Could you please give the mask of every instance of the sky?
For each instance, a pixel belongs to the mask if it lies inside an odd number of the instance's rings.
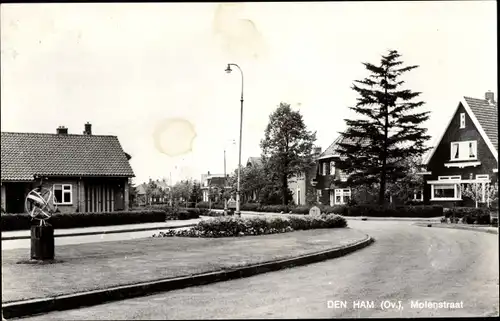
[[[240,111],[241,75],[235,67],[230,75],[224,72],[228,63],[237,63],[243,72],[244,92],[242,163],[252,156],[260,156],[260,143],[271,113],[283,101],[302,113],[307,128],[318,133],[316,144],[325,150],[345,127],[344,119],[356,117],[348,108],[356,103],[356,94],[351,88],[353,81],[369,76],[361,62],[379,63],[381,56],[391,49],[399,50],[405,64],[421,66],[403,76],[408,88],[422,93],[420,97],[426,103],[422,109],[431,111],[430,120],[424,124],[432,138],[428,144],[433,145],[463,96],[483,98],[486,91],[492,90],[497,100],[497,68],[496,1],[399,2],[213,3],[1,4],[1,131],[55,133],[58,126],[65,125],[70,133],[81,134],[86,122],[91,122],[93,134],[118,136],[124,150],[132,156],[131,165],[136,175],[134,182],[139,183],[150,179],[199,179],[203,173],[224,173],[224,150],[226,150],[227,174],[237,169]]]

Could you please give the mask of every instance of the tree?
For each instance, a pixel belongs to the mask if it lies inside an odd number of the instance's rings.
[[[429,112],[417,112],[416,109],[424,105],[424,101],[414,101],[421,93],[402,88],[404,81],[400,80],[401,75],[418,67],[417,65],[403,67],[400,54],[393,49],[383,56],[379,66],[368,63],[362,63],[371,74],[363,80],[356,80],[352,87],[359,95],[356,106],[349,108],[361,115],[361,119],[346,119],[347,130],[341,134],[347,138],[346,142],[339,143],[338,153],[341,157],[336,166],[348,173],[348,183],[354,186],[379,184],[378,204],[384,204],[387,182],[393,182],[405,176],[405,166],[400,162],[408,158],[421,156],[427,149],[423,144],[431,137],[426,134],[427,130],[420,125],[429,118]]]
[[[196,204],[201,200],[203,196],[202,195],[201,184],[198,182],[194,182],[192,187],[190,199],[190,202]]]
[[[419,166],[421,163],[421,157],[411,157],[400,161],[399,165],[404,169],[404,176],[400,179],[394,182],[389,182],[387,190],[389,195],[395,196],[402,200],[406,200],[411,197],[416,191],[422,189],[424,183],[423,176],[418,174],[419,170]]]
[[[178,201],[184,202],[188,201],[189,197],[191,196],[191,192],[193,184],[190,180],[184,180],[186,181],[181,181],[175,184],[172,192],[174,200],[175,201],[180,202]]]
[[[488,183],[484,184],[480,183],[472,183],[468,184],[462,184],[461,187],[462,195],[469,198],[475,202],[475,207],[478,208],[478,202],[485,203],[488,208],[498,200],[498,189],[496,184],[492,184]],[[483,197],[483,188],[484,190],[484,200]]]
[[[312,132],[308,131],[302,117],[299,111],[292,111],[290,105],[282,102],[279,106],[269,117],[269,122],[265,131],[265,135],[260,144],[262,151],[262,159],[270,176],[270,180],[274,182],[280,182],[281,195],[283,205],[287,205],[288,201],[290,200],[288,190],[288,179],[297,173],[304,171],[311,160],[311,153],[313,145],[316,139],[316,132]]]

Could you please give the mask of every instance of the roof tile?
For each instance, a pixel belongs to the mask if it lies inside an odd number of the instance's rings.
[[[464,97],[467,103],[482,127],[486,134],[497,151],[498,151],[498,107],[497,103],[491,104],[485,99],[480,99],[468,97]]]
[[[32,181],[35,175],[60,176],[101,176],[124,177],[133,177],[134,173],[116,136],[60,134],[27,133],[1,132],[1,181],[8,181],[18,180],[27,181]]]

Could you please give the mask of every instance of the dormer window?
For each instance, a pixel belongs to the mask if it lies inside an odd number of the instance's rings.
[[[477,141],[464,141],[462,142],[452,142],[451,145],[451,152],[450,159],[453,160],[476,160],[477,158]]]
[[[465,128],[465,113],[460,113],[460,127],[461,129]]]

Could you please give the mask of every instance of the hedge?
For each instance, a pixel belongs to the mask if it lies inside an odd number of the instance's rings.
[[[445,218],[454,218],[459,219],[461,218],[463,223],[470,224],[475,224],[473,223],[482,224],[490,224],[490,209],[486,208],[459,207],[448,208],[445,214]]]
[[[357,205],[357,206],[346,207],[347,212],[346,216],[357,216],[380,217],[412,217],[425,218],[438,217],[443,216],[443,207],[438,205],[426,206],[391,206],[369,205]]]
[[[283,217],[264,218],[260,217],[254,218],[228,217],[221,217],[202,221],[192,228],[185,230],[170,230],[166,232],[161,232],[157,235],[153,235],[153,237],[170,237],[174,236],[195,237],[233,237],[249,235],[260,235],[290,232],[296,230],[304,230],[326,228],[342,228],[347,226],[347,221],[342,216],[333,214],[331,215],[324,214],[316,217],[305,216],[303,217]]]
[[[199,213],[191,209],[181,209],[176,211],[172,210],[168,211],[162,210],[126,211],[91,213],[55,213],[47,222],[54,226],[54,228],[59,229],[100,226],[102,226],[163,222],[167,220],[184,220],[188,219],[199,218]],[[34,224],[39,224],[39,220],[32,220],[28,214],[23,213],[21,214],[1,214],[1,222],[0,227],[2,231],[27,230]]]
[[[57,229],[74,228],[82,227],[101,226],[132,224],[159,222],[163,222],[167,219],[165,211],[120,211],[118,212],[92,213],[55,213],[47,222]],[[20,214],[1,214],[1,231],[25,230],[29,229],[32,224],[39,224],[39,220],[32,220],[28,214],[24,213]]]

